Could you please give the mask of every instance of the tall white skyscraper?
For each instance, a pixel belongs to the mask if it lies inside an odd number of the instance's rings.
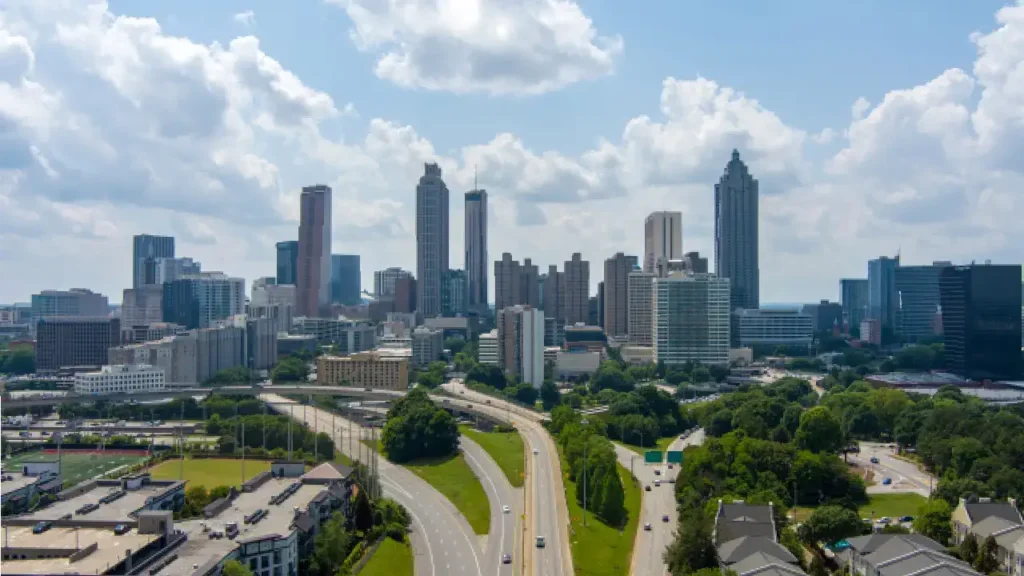
[[[542,384],[544,377],[544,315],[542,311],[526,305],[516,305],[497,311],[497,343],[499,364],[507,374],[517,377],[521,382],[529,383],[538,389]]]
[[[441,315],[441,290],[442,278],[449,268],[449,191],[442,177],[442,169],[435,163],[429,163],[424,165],[424,174],[420,179],[416,192],[417,286],[417,312],[423,319]]]
[[[487,191],[480,189],[470,191],[465,194],[465,267],[467,278],[467,304],[469,309],[479,311],[487,308],[488,298],[488,256]]]
[[[730,281],[711,274],[672,273],[667,277],[654,279],[653,318],[653,335],[654,361],[676,366],[691,361],[703,364],[727,364],[729,360],[730,338]]]
[[[645,250],[643,268],[644,272],[655,272],[659,261],[677,260],[683,258],[682,245],[682,224],[680,212],[671,212],[661,211],[652,213],[645,219]]]

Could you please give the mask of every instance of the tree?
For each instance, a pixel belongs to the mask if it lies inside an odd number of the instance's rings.
[[[465,347],[467,343],[466,343],[465,339],[458,337],[449,337],[444,340],[443,347],[451,352],[453,356],[461,352]]]
[[[354,514],[354,525],[356,529],[365,532],[371,529],[374,523],[373,512],[369,499],[364,490],[360,489],[356,498]]]
[[[398,463],[407,462],[419,458],[441,457],[455,454],[458,447],[459,432],[454,417],[442,408],[438,408],[430,399],[422,388],[415,388],[393,404],[387,415],[387,421],[382,432],[382,442],[390,459]]]
[[[960,557],[966,562],[973,565],[979,554],[979,548],[976,536],[972,533],[968,532],[960,547]]]
[[[307,363],[303,360],[294,356],[289,356],[282,360],[275,366],[271,372],[271,377],[274,383],[283,382],[299,382],[304,381],[308,378],[309,370]]]
[[[253,576],[253,573],[243,564],[236,560],[229,560],[224,563],[221,572],[222,576]]]
[[[346,530],[344,524],[344,518],[340,512],[335,512],[331,517],[321,528],[314,541],[314,550],[310,560],[309,574],[317,576],[333,576],[344,564],[346,558],[355,544],[355,536]]]
[[[4,353],[0,355],[0,373],[5,373],[15,375],[33,374],[36,370],[36,361],[34,351],[30,348],[19,347]]]
[[[804,412],[800,419],[800,424],[796,434],[796,440],[800,446],[813,452],[838,452],[844,445],[844,435],[839,423],[828,408],[822,406],[818,406]]]
[[[561,395],[555,383],[550,380],[545,380],[540,389],[540,398],[543,404],[544,410],[549,411],[556,405],[558,404],[561,398]]]
[[[945,500],[937,499],[931,499],[919,509],[918,514],[913,523],[915,531],[936,541],[943,545],[947,544],[952,536],[951,523],[951,507]]]
[[[847,508],[829,505],[817,508],[806,522],[799,527],[799,536],[810,545],[820,541],[830,545],[842,539],[862,534],[865,529],[865,525],[856,512]]]
[[[688,575],[709,568],[717,569],[718,565],[717,556],[712,537],[712,528],[709,521],[701,509],[695,509],[680,515],[679,530],[674,540],[666,549],[662,557],[673,575]]]
[[[708,368],[703,366],[699,366],[692,371],[690,377],[691,381],[698,384],[707,382],[711,380],[711,374]]]
[[[997,558],[998,544],[993,536],[990,535],[985,539],[972,564],[975,570],[983,574],[989,574],[995,572],[999,569],[999,562]]]
[[[531,407],[535,404],[539,394],[538,390],[528,383],[524,383],[516,387],[515,387],[513,396],[517,401]],[[508,393],[508,389],[506,389],[506,394]]]
[[[808,569],[809,576],[829,576],[829,573],[820,554],[814,553]]]

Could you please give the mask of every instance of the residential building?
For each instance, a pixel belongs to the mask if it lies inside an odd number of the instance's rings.
[[[133,288],[138,288],[144,285],[156,283],[155,274],[155,261],[159,258],[174,258],[175,253],[173,237],[151,235],[147,234],[133,236],[132,272]]]
[[[191,258],[157,258],[155,261],[154,281],[147,284],[152,284],[161,285],[165,282],[173,281],[186,276],[197,275],[201,273],[201,263],[195,261]]]
[[[412,354],[412,368],[417,369],[425,369],[430,363],[441,360],[443,350],[443,331],[431,329],[425,326],[421,326],[414,329],[411,334]]]
[[[201,383],[197,376],[198,358],[198,334],[194,331],[169,336],[156,340],[135,344],[130,344],[108,348],[107,364],[116,365],[142,364],[157,367],[163,371],[165,385],[169,387],[191,387]]]
[[[31,317],[34,321],[45,318],[64,317],[93,317],[108,316],[110,312],[107,297],[87,289],[75,288],[66,291],[46,290],[31,296]]]
[[[853,278],[845,278],[840,280],[841,290],[841,301],[845,323],[847,330],[860,326],[862,320],[867,318],[869,286],[867,279]]]
[[[337,319],[298,317],[293,320],[292,333],[314,335],[320,345],[329,344],[334,345],[338,354],[348,354],[370,350],[375,347],[376,329],[374,325],[367,321],[355,321],[341,318]]]
[[[284,333],[291,330],[293,305],[285,303],[280,303],[254,304],[250,303],[246,308],[245,314],[250,318],[266,318],[273,322],[273,330],[277,333]],[[294,296],[294,287],[290,285],[291,291],[291,295]],[[267,298],[273,302],[274,297],[272,295]]]
[[[393,303],[393,311],[397,313],[410,314],[417,312],[418,292],[418,283],[416,279],[410,275],[406,275],[397,279],[395,283]]]
[[[560,346],[562,342],[561,338],[565,322],[565,297],[565,278],[564,273],[557,270],[557,266],[550,265],[548,271],[544,276],[541,289],[541,305],[546,321],[552,328],[545,328],[545,346]]]
[[[868,262],[868,318],[879,320],[882,331],[887,334],[893,332],[898,328],[897,319],[899,308],[899,297],[895,283],[896,270],[900,265],[900,260],[898,255],[894,258],[882,257]]]
[[[826,299],[814,304],[807,304],[803,306],[802,312],[808,315],[812,318],[813,328],[814,332],[831,332],[837,327],[841,329],[843,325],[843,308],[840,303],[832,302]]]
[[[815,319],[812,315],[793,309],[759,309],[753,310],[737,309],[732,311],[733,319],[732,329],[736,332],[732,337],[732,347],[768,347],[785,346],[810,348],[814,338]]]
[[[656,276],[654,272],[635,270],[628,275],[628,340],[631,345],[644,346],[648,347],[653,345],[653,326],[652,322],[653,314],[653,287]]]
[[[941,307],[939,280],[942,268],[951,266],[951,262],[935,262],[930,266],[900,266],[895,269],[895,288],[898,294],[898,332],[901,340],[907,342],[918,342],[935,336],[935,318]]]
[[[276,364],[279,355],[278,346],[278,324],[274,318],[263,318],[245,317],[244,323],[246,348],[246,365],[250,368],[256,370],[270,370]]]
[[[279,285],[296,285],[298,272],[299,241],[289,241],[276,242],[276,280]]]
[[[544,319],[543,312],[530,306],[518,305],[505,308],[497,312],[497,337],[498,361],[505,373],[514,377],[521,382],[530,384],[537,388],[542,385],[544,378]]]
[[[710,274],[687,275],[682,273],[674,273],[667,277],[654,279],[653,312],[653,342],[655,361],[671,365],[678,365],[691,361],[703,364],[728,364],[730,341],[730,280]]]
[[[538,268],[529,258],[525,259],[522,265],[508,253],[503,253],[501,261],[494,261],[495,289],[495,311],[515,305],[528,305],[534,307],[539,307],[541,298],[540,293],[540,284],[538,278]]]
[[[478,341],[478,359],[480,364],[491,365],[499,365],[498,338],[498,333],[496,329],[480,335]]]
[[[196,379],[201,384],[207,382],[219,372],[228,369],[248,366],[248,359],[246,355],[246,331],[244,324],[242,326],[230,325],[223,325],[195,331],[196,339]]]
[[[564,308],[566,325],[570,325],[587,322],[589,314],[589,301],[590,297],[589,290],[590,285],[589,262],[582,260],[580,253],[574,253],[569,261],[564,262]]]
[[[773,504],[761,505],[748,504],[742,501],[724,503],[719,499],[713,535],[716,554],[722,568],[744,576],[784,576],[788,575],[799,576],[804,574],[800,568],[799,561],[787,548],[779,543],[777,529],[775,525]]]
[[[629,298],[628,294],[629,276],[638,266],[638,260],[636,256],[628,256],[620,252],[605,261],[604,265],[603,296],[602,300],[603,314],[603,326],[607,336],[615,338],[627,338],[629,333]]]
[[[605,323],[605,286],[604,281],[598,282],[596,299],[597,309],[597,320],[596,325],[604,327]]]
[[[872,318],[865,318],[860,325],[860,340],[875,346],[881,346],[882,340],[882,332],[880,320]]]
[[[397,267],[390,267],[383,270],[379,270],[374,273],[374,295],[378,298],[393,296],[396,294],[396,284],[399,279],[403,277],[412,277],[412,273]]]
[[[563,322],[559,321],[555,318],[545,316],[544,339],[546,347],[561,347],[564,342],[565,327]],[[545,310],[545,315],[548,313]]]
[[[603,321],[601,317],[601,296],[600,295],[588,297],[588,311],[586,324],[593,326],[601,327],[603,333]]]
[[[245,297],[244,278],[230,277],[220,272],[204,272],[198,275],[189,276],[165,283],[163,287],[163,320],[185,326],[190,329],[207,328],[216,321],[244,313]]]
[[[488,221],[487,206],[488,193],[482,189],[476,189],[465,193],[465,257],[464,264],[467,277],[467,305],[469,309],[480,312],[486,310],[488,302]]]
[[[98,367],[107,363],[107,352],[110,347],[118,345],[120,341],[120,322],[119,318],[97,317],[53,317],[40,319],[37,324],[36,361],[37,370],[41,372],[55,371],[68,367]]]
[[[121,324],[122,332],[138,328],[144,328],[163,321],[163,285],[144,285],[136,289],[124,289],[122,298],[121,317]]]
[[[682,258],[682,219],[681,212],[668,212],[663,211],[652,213],[645,218],[645,249],[643,263],[643,271],[650,273],[655,273],[659,262]]]
[[[332,356],[328,355],[317,357],[317,384],[322,385],[343,385],[364,388],[399,391],[407,391],[409,384],[409,361],[403,358],[371,351],[355,353],[345,356]]]
[[[332,266],[330,288],[330,299],[332,303],[348,305],[355,305],[361,303],[361,280],[360,255],[354,255],[336,254],[331,256]]]
[[[739,151],[733,150],[731,158],[719,183],[715,185],[715,251],[715,273],[720,278],[730,280],[731,308],[759,309],[759,194],[758,181],[750,174],[746,165],[741,161]]]
[[[298,252],[296,266],[296,314],[311,317],[326,315],[330,302],[330,282],[332,270],[331,252],[332,232],[332,189],[325,185],[304,186],[300,196],[300,221],[298,233]]]
[[[996,571],[1017,576],[1024,574],[1024,521],[1015,499],[996,501],[989,498],[961,498],[957,507],[952,511],[953,537],[953,544],[961,545],[968,535],[973,533],[980,547],[991,536],[996,542],[997,547],[996,558],[1001,568]]]
[[[423,318],[436,316],[441,313],[441,286],[443,275],[449,268],[449,191],[442,177],[442,169],[435,163],[424,164],[424,175],[420,178],[416,191],[417,290],[416,310]]]
[[[912,574],[942,574],[948,576],[981,576],[970,565],[949,555],[943,545],[921,534],[895,534],[876,533],[868,535],[846,538],[849,548],[843,552],[852,574],[863,576],[906,576]]]
[[[103,365],[99,371],[76,373],[74,379],[74,390],[76,394],[85,395],[98,395],[142,393],[160,391],[166,388],[163,368],[142,364],[129,364],[127,365]]]
[[[942,313],[942,326],[945,344],[944,360],[949,371],[972,380],[1009,380],[1020,379],[1022,374],[1021,348],[1022,324],[1019,314],[1022,307],[1021,280],[1021,265],[973,265],[942,267],[940,278],[940,294]]]
[[[468,278],[465,270],[449,269],[443,276],[442,281],[441,304],[441,308],[442,315],[450,317],[464,315],[468,312],[468,301],[467,297],[468,283]]]

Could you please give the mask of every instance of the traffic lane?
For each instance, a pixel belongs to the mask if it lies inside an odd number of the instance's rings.
[[[868,488],[870,493],[903,492],[915,492],[927,497],[937,481],[932,476],[922,471],[913,464],[893,457],[891,450],[882,445],[862,445],[860,454],[849,454],[848,458],[858,464],[873,470],[880,476],[877,480],[877,484]],[[881,483],[886,477],[890,478],[892,484],[886,485]],[[871,462],[871,458],[876,458],[878,462]]]
[[[935,477],[925,471],[921,470],[915,463],[909,462],[895,457],[895,448],[889,448],[886,444],[866,443],[861,443],[862,452],[861,457],[866,456],[869,458],[872,456],[878,457],[881,463],[888,468],[902,475],[913,479],[923,486],[927,486],[930,482],[934,485],[936,481]]]
[[[633,554],[632,573],[639,576],[662,576],[668,571],[663,561],[663,552],[673,539],[676,514],[674,499],[674,484],[669,481],[679,471],[675,465],[670,470],[667,464],[652,465],[644,463],[642,455],[615,443],[617,459],[620,465],[631,470],[643,493],[642,504]],[[644,528],[648,524],[652,527],[649,531]],[[669,517],[667,522],[663,520],[664,515]]]
[[[514,564],[502,564],[502,556],[507,553],[517,565],[521,560],[515,550],[516,535],[519,526],[518,519],[523,512],[518,490],[514,489],[500,468],[487,452],[470,438],[461,436],[460,445],[467,462],[479,479],[490,501],[491,519],[490,528],[484,558],[483,573],[512,574],[516,572]],[[509,512],[503,511],[507,505]]]

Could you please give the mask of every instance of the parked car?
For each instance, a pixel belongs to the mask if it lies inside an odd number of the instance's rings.
[[[913,522],[915,517],[907,515],[909,516],[903,516],[899,518],[900,523],[909,522]]]
[[[885,485],[891,485],[892,481],[890,477],[885,477],[883,480],[882,484]]]
[[[870,461],[872,464],[879,464],[879,462],[880,462],[878,457],[872,457],[871,456]]]

